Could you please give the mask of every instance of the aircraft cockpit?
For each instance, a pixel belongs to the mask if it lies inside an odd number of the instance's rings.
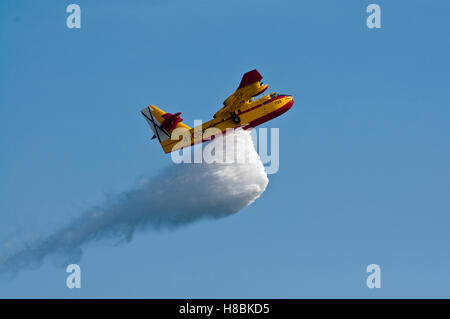
[[[272,93],[271,95],[270,93],[270,98],[273,98],[278,96],[281,94],[276,93]]]
[[[270,98],[272,99],[279,96],[285,96],[283,97],[292,96],[290,95],[276,93],[272,93],[271,95],[270,93]]]

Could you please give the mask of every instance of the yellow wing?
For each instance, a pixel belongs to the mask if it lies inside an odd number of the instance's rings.
[[[246,103],[253,97],[258,95],[264,92],[268,87],[267,83],[263,85],[261,81],[263,77],[262,77],[260,73],[255,69],[244,74],[244,75],[237,90],[223,102],[224,106],[213,116],[216,118],[224,117],[239,110],[240,107]]]

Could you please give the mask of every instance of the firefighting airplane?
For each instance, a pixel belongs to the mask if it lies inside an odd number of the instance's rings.
[[[213,115],[213,119],[196,127],[192,128],[182,123],[181,112],[173,114],[165,112],[153,105],[148,106],[141,111],[154,133],[153,139],[157,138],[166,154],[199,143],[211,140],[215,135],[223,133],[228,129],[234,129],[238,128],[249,129],[253,128],[283,114],[291,108],[294,102],[293,97],[289,95],[284,95],[276,93],[272,93],[254,100],[253,98],[267,90],[268,85],[262,83],[262,75],[255,69],[244,74],[239,86],[237,90],[223,102],[223,107]]]

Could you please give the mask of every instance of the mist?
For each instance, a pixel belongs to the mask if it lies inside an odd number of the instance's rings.
[[[250,133],[246,131],[237,132],[216,138],[206,146],[210,149],[219,146],[213,152],[223,152],[221,147],[229,139],[233,138],[238,146],[233,152],[246,152],[247,158],[246,162],[237,161],[230,163],[191,163],[171,164],[152,177],[146,179],[132,189],[114,196],[106,202],[83,213],[78,217],[54,232],[33,240],[15,238],[2,243],[0,254],[0,273],[16,273],[22,269],[39,267],[50,255],[63,257],[65,262],[76,263],[82,258],[83,250],[89,242],[101,240],[111,241],[115,243],[126,243],[131,241],[135,232],[165,229],[172,231],[203,219],[218,219],[234,214],[251,204],[265,191],[268,181],[264,167],[254,147]]]

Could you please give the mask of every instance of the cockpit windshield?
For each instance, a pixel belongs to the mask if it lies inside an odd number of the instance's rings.
[[[276,93],[272,93],[271,95],[270,93],[270,98],[273,98],[278,96],[281,94]]]

